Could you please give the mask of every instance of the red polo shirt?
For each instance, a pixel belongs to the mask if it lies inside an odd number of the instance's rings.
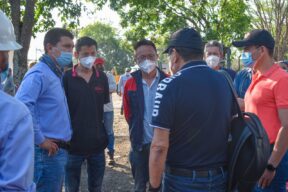
[[[252,78],[252,81],[246,93],[245,98],[245,111],[255,113],[260,119],[268,135],[271,144],[275,143],[279,130],[282,126],[278,115],[278,109],[288,109],[288,73],[283,70],[279,65],[274,64],[265,74],[255,73]]]

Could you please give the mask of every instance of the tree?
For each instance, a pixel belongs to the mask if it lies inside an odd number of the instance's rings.
[[[251,4],[252,4],[250,14],[254,18],[253,25],[255,28],[266,29],[271,32],[275,39],[275,47],[274,56],[276,60],[283,60],[288,53],[288,0],[253,0]]]
[[[29,49],[31,39],[32,35],[34,35],[38,32],[46,31],[47,29],[52,28],[55,24],[52,15],[52,10],[57,8],[59,12],[59,16],[62,22],[64,22],[68,28],[75,28],[79,22],[78,23],[78,18],[80,17],[83,4],[80,2],[68,0],[59,0],[55,1],[47,0],[5,0],[0,2],[0,7],[7,15],[11,17],[15,32],[16,40],[24,47],[20,50],[15,52],[14,57],[14,67],[13,65],[14,73],[15,83],[18,84],[20,83],[24,75],[27,70],[27,57]]]
[[[162,36],[169,37],[170,34],[180,28],[185,27],[193,27],[202,34],[205,40],[217,39],[230,46],[232,40],[242,38],[247,31],[250,25],[250,17],[246,12],[247,6],[244,0],[200,0],[202,1],[194,0],[167,0],[163,1],[147,0],[143,1],[133,0],[110,0],[110,6],[119,13],[122,19],[121,25],[126,28],[130,29],[126,35],[128,39],[133,40],[145,37],[150,37],[152,38]]]
[[[99,55],[105,58],[105,64],[106,70],[110,70],[115,66],[120,73],[124,72],[124,68],[133,65],[134,61],[133,60],[133,53],[131,45],[126,41],[125,40],[121,40],[117,35],[118,34],[115,28],[111,27],[109,24],[105,24],[100,22],[96,22],[96,23],[89,25],[84,28],[80,30],[80,36],[88,36],[96,40],[98,44],[99,48]]]

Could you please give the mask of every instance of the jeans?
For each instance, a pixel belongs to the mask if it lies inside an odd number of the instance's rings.
[[[86,155],[75,155],[69,154],[68,157],[68,161],[66,166],[65,185],[65,191],[68,192],[78,192],[80,183],[81,169],[82,164],[86,159],[87,163],[88,183],[88,188],[89,192],[101,192],[102,184],[103,179],[105,170],[105,159],[104,150],[103,152],[96,154],[90,155],[84,156]]]
[[[34,177],[34,181],[36,185],[37,192],[48,192],[52,191],[59,192],[62,190],[62,185],[64,177],[65,170],[65,166],[67,161],[67,151],[63,149],[60,148],[56,154],[52,156],[48,156],[48,151],[40,148],[41,147],[35,146],[35,157],[34,170],[35,168]]]
[[[108,137],[108,147],[107,145],[108,150],[110,153],[114,153],[114,144],[115,140],[113,128],[114,112],[112,111],[110,112],[104,112],[104,123]]]
[[[143,146],[143,150],[141,151],[131,150],[129,156],[130,163],[131,165],[132,173],[134,181],[134,191],[137,192],[144,192],[146,191],[146,187],[149,180],[149,158],[150,148],[150,144],[148,144]]]
[[[196,175],[193,177],[185,177],[173,175],[166,173],[164,175],[162,191],[165,192],[170,192],[174,191],[185,192],[226,192],[227,188],[227,172],[223,172],[216,175],[211,175],[207,177],[197,177]]]
[[[276,170],[276,174],[269,186],[264,189],[262,189],[257,185],[254,190],[254,192],[286,192],[286,182],[288,179],[288,152],[286,152]]]

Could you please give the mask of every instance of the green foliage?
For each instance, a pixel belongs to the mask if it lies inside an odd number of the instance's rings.
[[[132,41],[138,40],[144,37],[153,37],[161,35],[168,37],[172,32],[184,27],[193,27],[201,33],[205,40],[217,39],[226,44],[226,45],[230,45],[232,40],[242,38],[250,26],[250,18],[246,13],[247,6],[243,0],[200,0],[202,1],[194,0],[147,0],[143,1],[133,0],[110,0],[110,6],[119,13],[122,19],[121,25],[125,28],[129,29],[126,34],[128,39]]]
[[[37,32],[43,32],[55,26],[55,22],[53,19],[53,10],[58,10],[59,15],[57,15],[64,24],[66,28],[71,29],[75,29],[79,24],[79,18],[81,15],[81,10],[85,8],[82,2],[67,0],[37,0],[34,8],[35,12],[34,21],[33,32],[33,36],[35,36]],[[5,0],[0,2],[0,9],[2,9],[9,17],[10,15],[10,5],[8,0]],[[26,2],[25,0],[21,0],[21,17],[22,19],[25,11],[24,9]]]
[[[134,61],[133,60],[133,52],[131,44],[130,45],[127,41],[120,39],[117,35],[117,30],[112,27],[108,24],[100,23],[101,22],[97,22],[95,23],[87,26],[80,31],[80,36],[88,36],[96,40],[98,44],[99,50],[99,56],[104,57],[106,62],[105,65],[106,70],[110,70],[114,67],[116,67],[118,72],[122,73],[123,72],[124,72],[125,67],[133,65]]]

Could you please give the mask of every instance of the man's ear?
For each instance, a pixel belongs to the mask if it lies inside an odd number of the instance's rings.
[[[45,47],[46,52],[49,54],[53,53],[52,52],[53,45],[49,43],[47,43]]]

